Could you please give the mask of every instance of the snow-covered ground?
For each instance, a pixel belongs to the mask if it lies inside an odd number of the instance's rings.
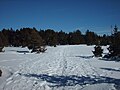
[[[78,45],[64,45],[66,46],[48,47],[47,46],[47,50],[45,53],[37,54],[26,53],[26,54],[18,52],[19,51],[30,51],[26,48],[24,48],[6,47],[4,53],[0,53],[0,68],[3,72],[2,77],[0,77],[0,90],[120,90],[120,62],[110,61],[101,60],[97,58],[94,58],[92,52],[94,46]],[[107,51],[106,47],[102,47],[104,48],[104,53],[108,52]]]

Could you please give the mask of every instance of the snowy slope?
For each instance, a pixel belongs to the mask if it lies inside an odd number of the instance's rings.
[[[67,46],[47,47],[48,50],[44,53],[39,54],[35,54],[27,53],[27,54],[15,52],[19,50],[24,51],[28,50],[27,49],[27,48],[21,50],[21,48],[14,48],[8,47],[10,48],[5,48],[6,52],[4,53],[0,53],[0,67],[4,72],[2,77],[0,77],[0,90],[120,90],[120,62],[110,61],[99,60],[98,58],[93,58],[93,56],[92,51],[94,46],[78,45],[65,45]],[[104,49],[107,47],[103,47]],[[107,52],[106,49],[105,52]]]

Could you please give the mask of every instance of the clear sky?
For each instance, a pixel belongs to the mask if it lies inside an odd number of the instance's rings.
[[[120,29],[120,0],[0,0],[0,30],[2,30],[4,28],[8,28],[19,29],[25,27],[31,27],[29,28],[36,27],[38,30],[43,29],[47,29],[49,28],[58,31],[62,30],[66,32],[75,31],[73,30],[79,29],[83,32],[85,32],[88,28],[90,31],[94,31],[101,34],[102,33],[110,33],[111,27],[112,24],[114,27],[115,23]]]

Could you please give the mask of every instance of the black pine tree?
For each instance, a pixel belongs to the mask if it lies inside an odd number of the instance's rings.
[[[94,48],[94,49],[93,53],[95,57],[102,57],[103,50],[100,45],[96,45]]]
[[[2,41],[1,36],[0,39],[0,51],[1,53],[4,46],[3,42]]]
[[[118,32],[118,28],[115,24],[114,32],[111,37],[111,43],[108,49],[110,54],[110,57],[115,57],[116,56],[120,57],[120,32]]]

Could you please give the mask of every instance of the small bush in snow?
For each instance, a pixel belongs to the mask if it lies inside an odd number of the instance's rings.
[[[97,57],[102,57],[103,50],[100,45],[98,45],[94,47],[95,50],[93,52],[94,56]]]
[[[40,53],[40,52],[44,53],[47,49],[46,50],[45,46],[40,46],[42,47],[33,48],[31,52],[31,53],[34,52]]]

